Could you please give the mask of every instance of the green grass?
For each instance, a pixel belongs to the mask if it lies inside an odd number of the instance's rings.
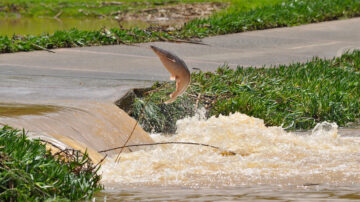
[[[13,16],[20,15],[24,17],[55,17],[60,11],[61,13],[60,17],[99,17],[110,16],[115,12],[119,11],[124,12],[136,12],[140,9],[152,7],[157,7],[167,5],[175,5],[181,3],[217,2],[229,3],[231,7],[240,10],[247,10],[265,6],[266,5],[270,5],[281,2],[281,0],[2,0],[0,3],[0,16]],[[107,5],[103,2],[121,2],[121,5]]]
[[[38,36],[13,36],[15,37],[0,36],[0,53],[37,50],[44,48],[50,49],[54,48],[117,44],[121,44],[157,41],[175,41],[180,39],[201,38],[214,35],[233,33],[246,31],[298,25],[302,24],[360,16],[360,0],[288,0],[281,3],[256,7],[251,10],[238,9],[233,7],[225,12],[221,12],[212,16],[207,19],[198,19],[190,22],[180,29],[175,31],[168,31],[151,28],[145,29],[134,28],[130,29],[116,29],[93,31],[82,31],[75,29],[67,31],[59,31],[52,34],[45,34]]]
[[[92,166],[87,155],[81,155],[75,152],[68,161],[64,161],[59,155],[54,156],[48,151],[46,151],[45,145],[37,140],[32,141],[27,139],[24,131],[19,131],[6,126],[0,129],[0,201],[43,201],[46,199],[54,199],[66,201],[69,200],[90,199],[96,191],[102,189],[102,186],[99,184],[100,176],[96,174],[99,167]]]
[[[142,0],[2,0],[0,3],[0,16],[14,16],[19,15],[27,17],[36,17],[40,16],[45,17],[52,17],[56,16],[60,11],[61,13],[60,17],[99,17],[112,16],[113,13],[118,11],[125,12],[136,12],[137,10],[145,8],[161,6],[170,4],[185,3],[204,2],[204,0]],[[113,4],[105,4],[108,2],[120,2],[123,3],[119,5]],[[217,0],[211,0],[214,2],[220,2]]]
[[[223,34],[266,29],[278,27],[286,27],[317,22],[360,16],[360,0],[290,0],[278,4],[256,8],[252,10],[244,12],[240,10],[234,9],[229,10],[228,12],[216,14],[207,19],[199,19],[188,22],[181,32],[181,36],[191,37],[195,36],[200,37]]]
[[[168,83],[160,88],[158,83],[153,86],[154,91],[143,97],[137,98],[134,103],[131,115],[137,119],[143,116],[140,120],[141,125],[148,131],[163,132],[174,132],[176,120],[194,114],[194,105],[200,93],[199,106],[206,107],[208,116],[223,114],[227,115],[231,113],[238,112],[263,119],[268,126],[282,126],[290,130],[312,129],[317,123],[325,121],[335,122],[340,126],[347,126],[360,123],[360,51],[355,51],[336,58],[327,60],[316,58],[306,63],[298,63],[265,68],[249,68],[239,67],[235,69],[224,67],[219,68],[215,73],[207,72],[198,72],[192,73],[192,82],[185,94],[172,104],[166,105],[162,103],[168,99],[168,94],[174,90],[174,83]],[[148,102],[144,115],[140,115],[144,102]],[[176,114],[172,113],[176,109]]]

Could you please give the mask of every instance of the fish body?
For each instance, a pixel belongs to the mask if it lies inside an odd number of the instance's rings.
[[[170,79],[171,80],[176,80],[176,90],[171,94],[170,95],[170,99],[165,102],[165,104],[168,104],[174,102],[178,96],[182,95],[186,90],[191,80],[191,74],[184,61],[177,56],[168,51],[162,49],[154,46],[150,46],[150,47],[157,55],[158,56],[165,67],[170,73],[171,74]]]

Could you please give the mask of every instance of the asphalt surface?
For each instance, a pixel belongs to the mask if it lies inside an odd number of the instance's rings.
[[[206,71],[213,71],[221,65],[227,64],[231,67],[242,66],[268,66],[298,62],[305,62],[315,56],[323,58],[331,58],[337,56],[348,50],[360,48],[360,18],[352,18],[354,19],[327,22],[287,28],[282,28],[240,33],[206,38],[202,41],[207,45],[201,45],[185,43],[169,43],[161,42],[140,44],[132,46],[123,45],[61,49],[55,49],[55,54],[44,51],[25,52],[8,54],[0,54],[0,86],[1,102],[13,101],[30,102],[53,100],[89,100],[114,101],[120,98],[128,89],[149,86],[153,81],[169,79],[169,74],[149,46],[154,45],[169,50],[177,55],[185,61],[190,69],[197,68]]]

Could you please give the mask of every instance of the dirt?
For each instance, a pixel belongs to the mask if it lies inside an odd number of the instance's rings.
[[[216,2],[208,2],[206,3],[180,4],[174,5],[169,5],[161,7],[143,9],[137,12],[130,12],[126,13],[120,12],[115,13],[116,17],[119,21],[144,21],[153,24],[168,25],[172,24],[173,25],[181,25],[190,20],[197,18],[205,18],[218,11],[228,6],[227,4]]]

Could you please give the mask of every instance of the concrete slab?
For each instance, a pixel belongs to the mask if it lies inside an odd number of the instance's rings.
[[[66,100],[77,99],[114,101],[119,98],[129,89],[135,87],[145,87],[150,85],[152,80],[168,80],[169,74],[152,51],[148,48],[150,43],[131,46],[122,45],[63,49],[56,49],[54,53],[39,51],[24,53],[0,54],[0,92],[3,100],[7,99],[12,100]],[[203,39],[204,45],[181,43],[171,43],[157,42],[152,44],[171,51],[183,58],[190,68],[198,68],[204,71],[212,71],[224,64],[228,64],[232,67],[240,66],[256,66],[284,64],[296,62],[305,62],[315,56],[330,58],[337,56],[350,49],[360,48],[360,18],[312,24],[295,27],[265,30],[211,37]]]

